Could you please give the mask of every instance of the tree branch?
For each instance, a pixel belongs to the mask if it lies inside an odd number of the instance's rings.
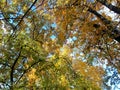
[[[36,8],[31,11],[33,11],[38,8],[42,5],[43,5],[43,4],[45,0],[42,0],[42,1]]]
[[[34,0],[34,1],[28,10],[27,10],[18,23],[13,29],[13,32],[10,36],[7,42],[8,42],[13,35],[15,35],[16,32],[18,27],[26,16],[31,9],[35,4],[37,1],[38,0]]]
[[[39,59],[40,60],[34,63],[25,70],[24,70],[23,74],[19,77],[15,84],[17,84],[21,79],[27,72],[28,71],[34,66],[41,62],[45,61],[46,62],[45,60]],[[41,68],[40,72],[43,68],[44,68],[45,67]]]
[[[16,64],[19,59],[19,58],[21,54],[22,48],[21,46],[19,53],[12,66],[11,67],[10,79],[11,85],[11,90],[13,89],[13,81],[14,83],[13,79],[14,77],[13,76],[14,72],[14,68]]]
[[[103,22],[105,23],[103,24],[108,24],[113,23],[109,20],[108,20],[96,11],[89,7],[88,10],[89,12],[95,15]]]
[[[114,39],[120,43],[120,32],[117,28],[112,25],[112,21],[109,20],[104,17],[96,11],[89,7],[88,11],[93,14],[97,16],[106,26],[107,24],[107,28],[112,31],[108,31],[111,32],[109,36]],[[106,32],[108,32],[107,30]]]
[[[31,9],[35,4],[37,1],[38,0],[34,0],[34,1],[30,7],[25,13],[22,17],[21,19],[15,27],[14,30],[15,32],[17,28],[21,23],[22,21]]]
[[[108,3],[107,0],[95,0],[97,1],[108,8],[112,11],[113,11],[118,14],[120,14],[120,8]]]

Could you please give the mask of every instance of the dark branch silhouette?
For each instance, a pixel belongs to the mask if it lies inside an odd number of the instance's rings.
[[[10,79],[11,85],[11,90],[13,89],[13,84],[14,80],[13,82],[14,76],[13,78],[14,72],[14,68],[18,61],[20,57],[22,49],[22,47],[21,47],[17,57],[14,62],[12,66],[11,67]]]
[[[15,26],[13,34],[15,32],[17,28],[21,23],[25,17],[31,9],[35,4],[37,1],[38,0],[35,0],[30,7],[25,13],[22,17],[21,19],[16,26]]]
[[[105,32],[111,34],[109,36],[117,41],[120,43],[120,30],[119,30],[116,28],[117,27],[112,25],[113,22],[107,19],[108,19],[103,16],[95,10],[94,10],[91,7],[89,7],[86,4],[85,7],[87,7],[88,8],[88,12],[89,12],[95,15],[96,16],[107,26],[108,30],[106,30]],[[96,0],[104,5],[107,5],[110,10],[111,10],[118,13],[119,14],[120,13],[120,8],[118,8],[118,7],[114,6],[112,4],[108,4],[108,2],[106,0]],[[76,2],[72,4],[73,6],[79,6],[80,4],[79,4]],[[111,32],[111,33],[108,32]],[[110,31],[110,30],[112,30]],[[116,9],[116,10],[115,9]]]
[[[107,0],[95,0],[101,3],[103,5],[110,9],[110,10],[116,12],[114,13],[120,14],[120,8],[108,3]]]
[[[40,60],[36,62],[31,65],[25,70],[24,69],[23,73],[18,79],[15,84],[19,83],[19,82],[24,75],[34,66],[40,63],[41,62],[47,62],[45,60],[39,59]],[[43,69],[42,67],[40,71],[41,71],[45,68],[43,66]]]
[[[105,23],[103,24],[110,24],[111,22],[112,21],[108,20],[96,11],[89,7],[88,11],[93,14],[97,16],[100,20],[103,20],[101,21]]]
[[[114,39],[120,43],[120,31],[117,28],[112,25],[112,21],[109,20],[102,16],[101,14],[98,13],[98,12],[89,7],[88,11],[93,14],[96,15],[104,24],[107,25],[107,27],[109,29],[109,31],[106,31],[106,34],[107,32],[111,32],[109,36]],[[110,31],[111,30],[111,31]]]

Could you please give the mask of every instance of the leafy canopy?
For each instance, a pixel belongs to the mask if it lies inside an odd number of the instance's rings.
[[[32,89],[34,90],[39,89],[43,90],[46,89],[69,90],[73,89],[78,90],[100,90],[104,87],[104,83],[107,87],[107,81],[102,79],[105,74],[104,69],[110,66],[116,68],[120,73],[120,59],[119,61],[120,55],[120,27],[118,18],[120,13],[120,4],[119,0],[59,0],[1,0],[0,3],[0,52],[0,73],[1,71],[0,78],[0,89],[9,89],[13,90],[13,89],[17,90]],[[106,7],[110,10],[117,14],[113,18],[104,12],[104,7]],[[115,3],[115,5],[112,4]]]

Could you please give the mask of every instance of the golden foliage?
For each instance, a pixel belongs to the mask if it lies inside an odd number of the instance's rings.
[[[36,73],[36,69],[34,68],[32,68],[27,74],[26,76],[28,80],[28,86],[32,86],[33,82],[34,84],[38,78],[36,74],[34,73]]]
[[[102,69],[103,68],[91,66],[89,65],[85,62],[83,62],[79,60],[74,60],[76,61],[72,61],[74,62],[73,65],[74,70],[78,73],[84,77],[86,77],[84,78],[90,81],[95,85],[100,86],[102,81],[102,76],[104,72]]]

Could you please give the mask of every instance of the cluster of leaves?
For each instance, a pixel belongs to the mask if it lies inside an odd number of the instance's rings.
[[[111,66],[116,68],[120,72],[120,40],[119,21],[115,21],[115,19],[118,20],[120,12],[119,4],[120,5],[119,0],[65,0],[67,1],[61,0],[1,0],[0,3],[1,4],[0,9],[0,28],[1,26],[0,37],[0,54],[0,88],[3,89],[12,89],[10,90],[17,89],[32,89],[37,90],[35,89],[47,90],[51,89],[64,90],[68,90],[72,89],[79,90],[100,90],[102,85],[102,76],[104,73],[100,66],[94,66],[100,62],[103,64],[101,66],[106,64],[105,61],[107,60],[107,66]],[[104,6],[118,14],[114,19],[108,15],[103,12],[98,13],[102,11]],[[116,3],[116,6],[112,5],[112,3]]]
[[[98,84],[97,83],[101,84],[98,81],[92,84],[90,80],[84,75],[81,74],[85,72],[76,73],[76,70],[73,69],[74,66],[72,66],[72,58],[70,58],[69,54],[71,53],[70,49],[68,46],[64,46],[56,50],[55,50],[54,54],[49,57],[48,56],[48,52],[50,52],[49,50],[42,48],[46,46],[43,43],[43,46],[38,42],[30,38],[29,34],[23,31],[22,30],[16,38],[11,38],[10,41],[7,41],[9,36],[8,35],[4,36],[2,40],[5,42],[1,45],[1,46],[2,53],[1,54],[2,59],[1,60],[1,67],[0,72],[2,72],[1,77],[0,75],[1,87],[2,88],[10,89],[8,88],[15,89],[61,89],[59,90],[63,89],[67,90],[71,88],[78,89],[91,89],[98,90],[100,89],[99,86],[94,87],[94,85]],[[88,76],[92,78],[94,78],[94,74],[93,76]],[[83,67],[81,63],[80,65]],[[82,69],[85,70],[86,68]],[[93,70],[89,71],[92,72],[92,71]],[[97,75],[96,79],[98,77]]]
[[[56,17],[56,22],[58,26],[59,27],[63,27],[61,28],[63,29],[58,32],[63,34],[62,35],[61,37],[65,37],[62,41],[64,40],[64,42],[68,39],[70,39],[74,37],[76,37],[76,40],[73,40],[74,43],[70,43],[71,47],[78,48],[80,52],[79,51],[79,55],[82,51],[86,57],[89,53],[89,55],[95,58],[97,54],[97,58],[98,58],[102,60],[108,59],[108,64],[119,69],[119,59],[118,59],[120,55],[119,52],[120,46],[119,48],[120,37],[119,24],[119,20],[118,20],[120,12],[119,3],[119,1],[111,0],[105,1],[107,0],[94,0],[96,1],[90,0],[84,0],[86,1],[78,0],[68,1],[68,2],[65,6],[64,4],[56,6],[55,11],[54,9],[54,14]],[[104,10],[102,13],[101,10],[102,11],[103,6],[105,6],[112,11],[113,11],[118,14],[114,17],[114,18],[106,14],[105,14]],[[110,3],[114,3],[117,5],[115,6]],[[117,8],[117,12],[116,10]],[[114,61],[115,60],[117,61]]]

